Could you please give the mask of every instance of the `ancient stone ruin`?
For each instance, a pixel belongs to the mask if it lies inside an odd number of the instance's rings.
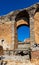
[[[31,58],[39,58],[39,3],[36,4],[30,7],[19,10],[13,11],[6,15],[3,16],[0,16],[0,46],[2,46],[3,47],[3,50],[5,55],[7,50],[9,51],[11,51],[11,52],[14,51],[13,54],[14,54],[15,51],[19,52],[18,51],[21,51],[22,50],[23,51],[24,48],[24,51],[26,51],[26,46],[27,44],[26,44],[26,41],[23,42],[18,42],[18,38],[17,38],[17,29],[21,26],[24,25],[28,26],[30,28],[30,39],[27,39],[27,43],[29,42],[30,43],[28,47],[28,49],[32,49],[30,51],[31,52]],[[23,48],[21,49],[21,45]],[[23,43],[23,44],[22,44]],[[23,46],[22,45],[23,45]]]

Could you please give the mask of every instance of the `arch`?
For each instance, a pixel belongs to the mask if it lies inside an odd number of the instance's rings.
[[[24,26],[28,26],[29,27],[30,26],[30,23],[29,23],[29,15],[28,12],[26,10],[23,10],[18,13],[16,16],[15,20],[17,25],[16,27],[17,27],[17,30],[19,30],[20,29],[21,32],[21,30]],[[22,39],[20,38],[21,40],[18,39],[19,41],[24,41],[25,38],[25,35],[23,34],[24,35]],[[28,33],[25,30],[26,34]],[[18,35],[20,34],[20,32],[19,33]],[[26,29],[25,29],[26,30]],[[27,30],[28,31],[28,30]],[[18,32],[18,31],[17,32]],[[21,36],[22,36],[22,35]]]
[[[26,26],[30,27],[26,24],[22,24],[18,26],[17,25],[17,29],[22,26]]]
[[[15,21],[17,22],[17,28],[20,26],[24,24],[28,26],[30,25],[29,22],[29,15],[27,11],[25,10],[21,11],[16,15]]]

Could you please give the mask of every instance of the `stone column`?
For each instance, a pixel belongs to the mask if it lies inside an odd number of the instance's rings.
[[[34,18],[32,17],[30,17],[30,42],[31,40],[30,44],[31,42],[31,48],[35,42],[34,30]]]
[[[28,11],[30,18],[30,44],[32,48],[33,46],[33,45],[35,42],[35,38],[34,27],[34,18],[35,10],[37,9],[31,9]]]
[[[11,46],[12,50],[13,50],[17,49],[18,45],[17,38],[17,33],[16,24],[15,20],[10,21],[12,22],[12,45]]]
[[[35,42],[35,38],[34,27],[34,14],[36,9],[31,9],[27,12],[29,12],[30,20],[30,42],[32,48],[33,46],[33,45]]]

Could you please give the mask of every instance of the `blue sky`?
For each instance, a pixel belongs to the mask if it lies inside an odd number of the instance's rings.
[[[39,2],[39,0],[0,0],[0,16],[5,15],[10,12],[16,10],[26,8],[38,2]],[[29,38],[30,36],[30,29],[27,27],[23,26],[21,27],[17,30],[18,34],[18,40],[22,41],[26,38]],[[21,35],[21,36],[20,37],[20,35]]]
[[[18,33],[18,39],[19,41],[23,41],[28,38],[30,38],[30,28],[26,26],[22,26],[20,27],[19,27],[17,31]]]
[[[30,6],[38,2],[39,2],[39,0],[0,0],[0,15],[2,15],[6,14],[11,11],[16,10],[23,8],[29,7]]]

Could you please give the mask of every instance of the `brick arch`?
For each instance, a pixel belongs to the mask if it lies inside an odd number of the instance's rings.
[[[26,24],[22,24],[18,26],[17,25],[17,29],[22,26],[26,26],[30,27]]]
[[[17,22],[17,28],[24,24],[25,25],[29,26],[30,25],[29,22],[29,15],[27,11],[25,10],[21,11],[16,15],[15,21]]]
[[[34,19],[34,27],[35,37],[35,41],[38,45],[39,43],[39,8],[37,8],[35,12]]]

